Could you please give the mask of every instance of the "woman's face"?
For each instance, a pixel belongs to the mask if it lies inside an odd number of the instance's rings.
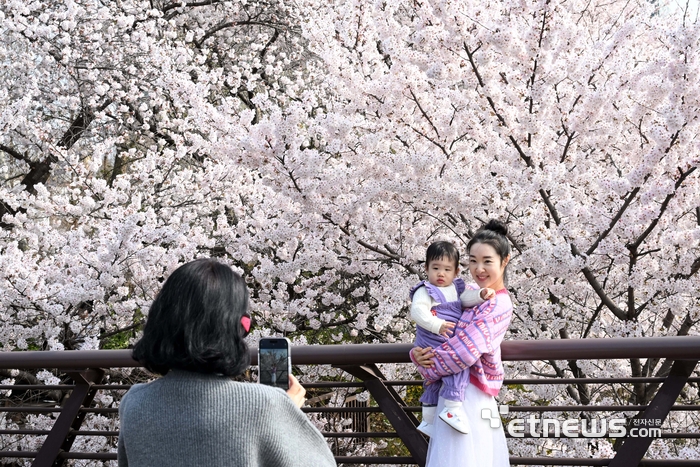
[[[483,243],[477,243],[471,246],[469,254],[469,270],[473,278],[479,287],[497,290],[504,288],[504,281],[503,279],[505,268],[510,257],[507,257],[502,261],[495,249],[491,245]]]

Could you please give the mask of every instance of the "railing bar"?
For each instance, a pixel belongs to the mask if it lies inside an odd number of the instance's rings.
[[[643,358],[700,359],[700,336],[665,337],[601,338],[536,340],[528,341],[506,341],[501,344],[503,361],[531,361],[576,359],[585,360]],[[1,369],[34,368],[66,369],[85,368],[128,368],[141,367],[140,363],[133,359],[131,350],[91,350],[54,352],[40,351],[3,352],[0,364]],[[409,354],[413,344],[389,344],[310,345],[306,346],[294,346],[295,364],[301,365],[314,364],[347,365],[373,363],[410,363]],[[257,348],[250,348],[251,365],[257,365]]]
[[[347,432],[339,433],[323,432],[322,435],[328,438],[367,438],[371,437],[378,438],[398,438],[398,434],[391,432]],[[523,436],[514,437],[506,433],[506,438],[513,439],[531,438],[550,439],[579,439],[589,441],[593,438],[583,437],[569,437],[561,435],[555,436],[551,434],[547,436],[533,436],[528,433],[523,433]],[[677,433],[662,433],[660,438],[673,439],[696,439],[700,438],[700,433],[690,432],[681,432]],[[617,437],[605,436],[600,436],[596,439],[614,439]]]
[[[357,388],[364,387],[364,384],[360,382],[321,382],[309,383],[303,382],[302,385],[306,388],[332,388],[339,387],[337,388],[355,387]]]
[[[666,377],[629,377],[619,378],[602,377],[598,378],[533,378],[505,379],[503,385],[516,384],[565,384],[588,383],[596,384],[599,383],[648,383],[662,382],[666,380]],[[394,381],[386,381],[385,384],[390,385],[422,385],[422,380],[398,380]],[[688,378],[688,382],[700,382],[700,377]]]
[[[61,412],[63,408],[57,407],[33,407],[17,406],[15,407],[0,407],[0,412],[17,413],[50,413]]]
[[[72,390],[77,386],[73,385],[35,385],[23,384],[21,385],[0,385],[0,390]],[[105,389],[126,390],[130,389],[133,385],[118,385],[103,384],[99,385],[92,385],[96,389]]]
[[[646,405],[632,405],[628,406],[509,406],[509,412],[564,412],[568,411],[575,412],[629,412],[642,410],[646,408]],[[699,405],[695,410],[700,409]]]
[[[334,457],[338,465],[343,464],[392,464],[417,465],[417,464],[412,457],[359,457],[338,456]]]
[[[60,459],[85,459],[108,460],[117,460],[117,453],[103,452],[99,453],[77,452],[67,452],[66,451],[59,453],[57,457]]]
[[[48,434],[51,430],[38,430],[19,429],[15,430],[0,430],[0,434],[4,434],[29,435],[34,435],[39,436]],[[71,434],[78,436],[94,436],[115,437],[119,435],[119,431],[72,431]]]
[[[63,459],[87,459],[110,460],[117,460],[117,453],[96,453],[74,452],[60,452],[57,457]],[[35,458],[39,452],[33,451],[0,451],[0,458]]]
[[[84,407],[80,409],[80,412],[85,413],[96,413],[100,414],[105,413],[116,413],[118,412],[118,408],[114,407],[115,408],[86,408]]]
[[[592,437],[579,436],[573,437],[561,435],[557,436],[551,433],[546,436],[539,435],[535,436],[523,431],[522,436],[512,436],[506,432],[506,438],[511,439],[559,439],[582,440],[589,442],[594,439],[615,439],[620,437],[618,436],[610,436],[608,435]],[[700,438],[700,433],[686,432],[678,433],[661,433],[660,438],[671,439],[696,439]],[[657,440],[659,437],[655,437]]]
[[[576,384],[580,383],[593,384],[618,383],[649,383],[664,382],[667,377],[630,377],[626,378],[537,378],[505,379],[503,385],[530,384]],[[0,390],[34,390],[38,391],[45,390],[73,390],[76,385],[31,385],[23,384],[21,385],[0,385]],[[339,381],[335,382],[331,381],[325,382],[306,382],[302,384],[306,387],[363,387],[363,383],[359,382],[345,382]],[[417,386],[422,385],[422,380],[388,380],[383,383],[390,386]],[[104,390],[129,390],[134,385],[118,385],[102,384],[100,385],[94,385],[95,389]],[[700,382],[700,377],[688,378],[688,382]]]
[[[34,451],[0,451],[0,458],[6,457],[13,458],[35,458],[38,452]]]
[[[647,408],[647,405],[631,405],[629,406],[509,406],[510,412],[624,412],[639,411]],[[378,407],[305,407],[301,410],[308,412],[367,412],[371,413],[380,412]],[[34,407],[18,406],[16,407],[0,407],[0,413],[4,412],[13,413],[57,413],[63,410],[59,407]],[[79,412],[88,413],[117,413],[119,408],[81,408]],[[673,411],[700,411],[700,405],[675,405],[670,409]],[[407,406],[403,410],[414,412],[418,412],[422,409],[418,406]]]
[[[665,381],[667,377],[631,377],[627,378],[539,378],[505,379],[503,385],[530,384],[576,384],[580,383],[589,384],[623,383],[652,383]],[[38,391],[47,390],[64,390],[66,391],[74,389],[76,385],[31,385],[23,384],[21,385],[0,385],[0,390],[34,390]],[[357,382],[312,382],[303,384],[307,388],[346,387],[364,387],[363,383]],[[417,386],[422,385],[422,380],[396,380],[394,381],[386,381],[385,384],[392,386]],[[94,385],[95,389],[104,390],[129,390],[133,385],[116,385],[102,384],[100,385]],[[688,378],[688,382],[700,382],[700,377]]]
[[[511,465],[564,465],[569,466],[608,465],[610,459],[582,459],[560,458],[517,458],[511,457]],[[338,464],[399,464],[416,465],[411,457],[351,457],[337,456],[335,458]],[[640,462],[639,467],[671,466],[686,467],[700,467],[700,461],[694,460],[678,460],[674,459],[650,460],[645,459]],[[118,459],[116,453],[85,453],[69,452],[58,454],[62,459],[81,459],[114,460]],[[21,451],[0,451],[0,457],[15,458],[32,458],[36,457],[37,452]]]
[[[350,413],[381,413],[381,409],[378,407],[302,407],[301,411],[308,413],[341,413],[345,412]],[[421,412],[421,407],[401,407],[406,412]]]
[[[612,412],[616,413],[623,412],[632,412],[645,409],[647,405],[632,405],[628,406],[509,406],[509,412],[596,412]],[[303,407],[302,410],[306,412],[366,412],[373,413],[380,412],[379,407]],[[674,411],[700,411],[700,405],[674,405],[671,410]],[[402,410],[414,412],[419,412],[422,408],[418,406],[405,406]],[[91,409],[94,410],[117,410],[115,409]]]
[[[302,407],[301,410],[306,413],[340,413],[344,412],[353,413],[379,413],[382,411],[377,407]]]
[[[371,437],[380,438],[384,437],[389,438],[396,438],[399,436],[394,432],[343,432],[339,433],[331,432],[322,432],[322,436],[330,438],[364,438]],[[666,432],[661,434],[661,438],[676,439],[695,439],[700,438],[700,433],[694,432]],[[41,436],[49,434],[49,430],[25,430],[19,429],[17,430],[0,430],[0,434],[5,435],[30,435]],[[71,433],[76,436],[93,436],[116,437],[119,435],[119,431],[75,431]],[[550,438],[557,439],[561,438],[574,439],[578,439],[564,436],[555,436],[551,434],[547,436],[536,436],[539,438]],[[523,436],[515,437],[506,434],[506,438],[536,438],[527,433],[523,433]],[[591,438],[579,437],[579,439],[589,439]],[[607,435],[600,438],[609,438]]]
[[[512,379],[505,379],[503,385],[532,384],[553,384],[557,385],[572,384],[602,384],[625,383],[651,383],[664,382],[667,377],[630,377],[626,378],[534,378]],[[363,387],[363,383],[353,382],[317,382],[313,383],[302,383],[307,388],[346,387]],[[384,381],[385,385],[392,386],[417,386],[422,385],[422,380],[397,380],[395,381]],[[688,382],[700,382],[700,378],[689,378]]]
[[[540,465],[563,466],[604,466],[608,465],[611,459],[589,459],[567,458],[557,458],[551,457],[547,458],[521,457],[516,457],[510,456],[510,462],[511,466],[526,465]]]
[[[572,384],[647,383],[664,382],[667,378],[569,378],[567,379],[536,379],[504,380],[504,385],[531,384],[552,384],[557,385]],[[70,391],[76,387],[69,385],[53,386],[31,385],[0,385],[0,390],[44,391],[55,390]],[[303,382],[304,388],[359,388],[364,387],[363,383],[355,382]],[[386,386],[418,386],[422,385],[422,381],[418,380],[412,380],[410,381],[385,381]],[[133,386],[129,385],[96,385],[94,389],[101,390],[128,390]],[[700,378],[689,378],[688,382],[700,382]]]
[[[668,466],[691,467],[700,467],[700,460],[688,460],[670,459],[656,460],[648,459],[644,459],[639,462],[638,467],[648,467],[659,466],[663,467]]]
[[[550,411],[554,412],[561,411],[570,411],[575,412],[582,411],[589,412],[593,411],[606,412],[624,412],[637,411],[645,409],[649,406],[647,405],[631,405],[627,406],[509,406],[509,412],[545,412]],[[670,410],[681,411],[696,411],[700,410],[700,405],[674,405]]]
[[[623,378],[533,378],[511,379],[505,379],[503,385],[530,384],[580,384],[578,383],[591,384],[620,383],[648,383],[663,382],[668,378],[664,377],[627,377]],[[700,377],[688,378],[688,382],[700,382]]]
[[[520,458],[510,457],[511,466],[526,465],[542,465],[553,466],[557,465],[568,466],[604,466],[609,464],[610,459],[584,459],[562,458]],[[337,456],[335,458],[338,464],[393,464],[416,465],[412,457],[355,457]],[[639,463],[640,467],[670,466],[687,467],[700,467],[700,460],[679,460],[675,459],[649,460],[644,459]],[[117,459],[116,453],[87,453],[65,452],[58,455],[63,459],[80,459],[113,460]],[[21,451],[5,451],[0,453],[0,457],[15,458],[32,458],[36,456],[37,452]]]
[[[0,390],[71,390],[75,388],[75,385],[35,385],[23,384],[21,385],[0,385]]]
[[[322,436],[330,438],[366,438],[370,437],[379,438],[399,438],[395,432],[322,432]],[[661,438],[676,439],[695,439],[700,438],[700,433],[694,432],[666,432],[661,434]],[[119,431],[76,431],[71,433],[76,436],[93,436],[116,437],[119,435]],[[0,434],[8,434],[35,435],[37,436],[49,434],[49,430],[0,430]],[[584,437],[573,438],[564,436],[555,436],[551,434],[547,436],[539,436],[535,437],[527,433],[523,433],[523,436],[513,437],[506,433],[506,438],[547,438],[558,439],[562,438],[571,439],[591,439]],[[603,436],[599,438],[611,438],[608,436]]]
[[[114,384],[115,385],[105,384],[99,384],[101,385],[96,385],[92,386],[96,389],[103,390],[126,390],[130,389],[133,385]]]
[[[587,459],[565,458],[522,458],[510,457],[511,466],[526,465],[540,465],[557,466],[561,465],[570,466],[603,466],[608,465],[612,459]],[[667,466],[690,467],[700,467],[700,460],[686,460],[670,459],[652,460],[644,459],[639,463],[639,467],[653,467],[658,466],[663,467]]]

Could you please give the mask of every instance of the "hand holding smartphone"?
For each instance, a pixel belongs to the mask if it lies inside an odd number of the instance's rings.
[[[258,354],[258,379],[259,383],[264,384],[283,389],[286,391],[289,389],[289,377],[291,373],[291,368],[290,341],[286,338],[263,338],[259,341]]]
[[[288,395],[292,400],[296,406],[300,408],[303,407],[306,401],[306,396],[305,398],[306,390],[293,375],[290,375],[290,388],[286,391]]]

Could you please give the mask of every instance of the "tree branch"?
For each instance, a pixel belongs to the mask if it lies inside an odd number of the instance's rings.
[[[355,239],[356,242],[365,248],[376,253],[377,253],[397,262],[408,271],[413,274],[420,275],[419,271],[413,266],[409,264],[405,264],[401,262],[403,258],[397,254],[390,251],[384,250],[377,246],[368,243],[362,240]],[[322,214],[322,217],[330,223],[340,229],[347,237],[353,237],[353,236],[349,229],[335,222],[329,214]]]
[[[81,136],[93,120],[94,120],[95,112],[87,108],[83,108],[78,116],[73,121],[58,143],[58,146],[69,150]],[[108,107],[111,103],[111,100],[107,100],[98,107],[97,112],[102,111]]]
[[[10,147],[0,144],[0,150],[1,150],[16,159],[31,164],[31,161],[28,156],[24,155]]]
[[[199,40],[195,40],[194,43],[197,48],[201,48],[204,42],[214,35],[218,32],[224,29],[237,26],[256,25],[271,28],[277,30],[280,25],[274,25],[270,23],[259,21],[249,20],[244,21],[231,21],[222,23],[214,27],[205,33]]]
[[[674,276],[677,280],[679,278],[684,279],[688,279],[690,278],[697,273],[700,269],[700,257],[697,257],[693,262],[691,266],[691,269],[689,274],[678,274]]]
[[[566,159],[570,145],[576,133],[574,130],[570,135],[566,127],[562,124],[563,130],[567,138],[562,155],[560,159],[560,163],[563,163]]]
[[[447,159],[449,159],[450,155],[447,151],[444,146],[438,143],[438,142],[421,131],[415,128],[411,125],[408,127],[420,136],[424,138],[433,144],[437,147],[445,154]]]
[[[615,304],[605,292],[602,286],[596,278],[594,273],[590,270],[588,266],[586,266],[580,270],[602,302],[615,316],[624,321],[628,319],[627,314]],[[576,256],[582,256],[575,246],[576,245],[571,244],[572,253]]]
[[[218,3],[221,3],[222,0],[201,0],[203,1],[198,1],[186,3],[178,2],[174,2],[164,6],[162,10],[164,13],[172,9],[183,7],[191,7],[206,6]]]
[[[463,47],[467,55],[480,87],[485,87],[484,82],[477,68],[476,64],[474,60],[474,54],[479,50],[480,46],[475,49],[471,52],[466,43],[464,43]],[[501,124],[506,127],[508,126],[505,120],[501,114],[497,110],[494,103],[493,99],[489,96],[485,96],[492,110],[498,119]]]
[[[113,331],[107,332],[100,334],[98,338],[101,341],[105,339],[126,331],[130,331],[138,328],[144,325],[145,321],[146,320],[142,320],[138,322],[124,328],[120,328]]]
[[[679,336],[687,336],[693,324],[690,313],[688,312],[676,335]],[[665,359],[654,376],[660,377],[661,376],[667,376],[674,361],[671,359]],[[651,358],[647,360],[644,369],[644,375],[649,375],[654,371],[659,361],[658,357],[654,359]],[[647,400],[651,394],[655,394],[659,386],[659,383],[651,383],[647,388]]]
[[[590,255],[594,253],[601,241],[605,239],[615,226],[629,206],[640,190],[640,187],[636,187],[630,192],[626,196],[625,201],[614,217],[606,230],[602,232],[586,252],[587,255]]]
[[[439,132],[426,112],[421,105],[417,97],[411,88],[409,88],[409,91],[411,95],[412,99],[416,104],[418,108],[423,116],[428,122],[432,128],[438,138],[440,137],[440,133]]]
[[[645,241],[648,236],[654,229],[666,210],[670,202],[675,196],[679,188],[687,177],[695,171],[697,167],[690,167],[685,173],[679,168],[680,175],[678,180],[676,181],[673,192],[667,195],[661,205],[658,216],[654,219],[645,231],[632,243],[625,246],[631,251],[636,251],[641,244]]]
[[[154,123],[148,121],[149,129],[156,137],[162,138],[169,146],[176,146],[174,139],[170,136],[162,132],[158,129]],[[142,125],[147,123],[141,114],[136,106],[128,102],[127,105],[132,112],[136,120]]]

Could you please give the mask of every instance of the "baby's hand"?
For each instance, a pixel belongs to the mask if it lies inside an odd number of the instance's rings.
[[[439,330],[439,334],[444,337],[447,338],[451,337],[453,333],[453,331],[455,327],[455,323],[445,321],[441,326]]]
[[[485,288],[481,290],[481,294],[480,295],[483,300],[490,300],[494,298],[495,296],[495,292],[493,289],[489,288]]]

